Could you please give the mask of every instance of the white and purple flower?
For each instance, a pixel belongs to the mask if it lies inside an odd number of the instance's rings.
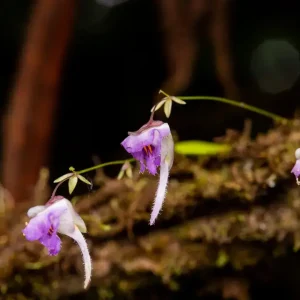
[[[47,202],[45,206],[35,206],[28,210],[27,214],[30,219],[29,223],[27,223],[23,233],[28,241],[38,241],[47,248],[49,255],[53,256],[58,254],[61,248],[61,241],[57,233],[64,234],[74,239],[78,244],[81,250],[84,264],[85,274],[84,288],[86,288],[91,278],[91,260],[87,244],[81,232],[86,232],[86,226],[83,220],[75,211],[70,201],[61,196],[55,196]]]
[[[300,148],[298,148],[297,150],[296,148],[295,154],[296,162],[292,170],[291,169],[291,173],[293,173],[295,175],[297,184],[300,185],[300,182],[298,178],[299,178],[300,172]]]
[[[174,144],[169,125],[160,121],[155,121],[151,118],[149,122],[141,127],[138,131],[128,133],[129,135],[121,144],[125,149],[129,153],[140,162],[140,172],[142,173],[147,169],[154,176],[157,172],[157,168],[160,167],[160,176],[159,183],[150,220],[150,225],[153,225],[161,209],[166,194],[169,172],[173,164],[174,150]]]

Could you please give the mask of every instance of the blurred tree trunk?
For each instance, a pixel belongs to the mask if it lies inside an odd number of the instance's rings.
[[[21,55],[20,62],[7,113],[5,123],[3,166],[3,184],[12,194],[16,202],[26,200],[31,195],[33,187],[37,180],[40,169],[47,161],[55,111],[57,106],[59,82],[63,59],[73,26],[75,0],[40,0],[35,2],[23,51]]]

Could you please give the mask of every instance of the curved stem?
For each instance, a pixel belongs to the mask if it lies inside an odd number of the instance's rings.
[[[275,121],[280,122],[284,124],[286,124],[290,121],[288,119],[267,111],[245,103],[232,100],[226,98],[210,96],[178,96],[176,97],[182,100],[203,100],[220,102],[239,107],[247,110],[252,111],[261,115],[263,115],[272,119]]]
[[[126,162],[132,162],[136,160],[133,158],[130,159],[120,160],[109,162],[104,163],[96,165],[92,167],[88,168],[78,171],[76,171],[76,174],[81,174],[89,172],[106,166],[115,165],[124,164]]]
[[[70,177],[68,177],[63,180],[56,185],[53,191],[50,199],[53,199],[55,196],[57,191],[61,184],[70,179],[73,175],[70,175]]]

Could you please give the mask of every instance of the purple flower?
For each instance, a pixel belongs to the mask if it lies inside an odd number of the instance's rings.
[[[171,169],[173,163],[174,149],[174,144],[169,125],[160,121],[153,121],[151,118],[150,121],[135,132],[128,132],[129,135],[121,144],[126,150],[129,153],[140,162],[140,172],[143,173],[147,169],[154,176],[157,172],[157,167],[160,167],[160,179],[150,219],[150,225],[153,225],[161,209],[165,197],[170,169]]]
[[[61,248],[61,241],[57,233],[65,234],[74,239],[78,244],[82,252],[83,256],[85,271],[85,281],[84,286],[86,289],[91,277],[91,260],[86,242],[81,232],[86,232],[86,227],[84,222],[80,216],[75,212],[71,203],[66,199],[61,196],[57,196],[49,200],[45,206],[36,206],[28,210],[27,214],[30,220],[23,231],[24,235],[28,241],[38,241],[48,249],[49,255],[57,255]]]
[[[295,152],[296,162],[291,172],[292,173],[295,175],[297,184],[300,185],[300,182],[298,178],[300,174],[300,148],[297,148]]]

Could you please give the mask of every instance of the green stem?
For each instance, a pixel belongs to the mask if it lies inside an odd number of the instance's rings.
[[[76,174],[81,174],[96,170],[97,169],[108,166],[112,165],[116,165],[123,164],[126,162],[132,162],[136,160],[134,158],[130,158],[132,159],[120,160],[109,162],[104,163],[96,165],[92,167],[88,168],[78,171],[76,171]]]
[[[202,100],[215,101],[224,103],[242,108],[263,115],[272,119],[275,121],[285,124],[289,122],[289,120],[285,118],[275,114],[256,107],[246,104],[242,102],[239,102],[232,100],[220,97],[208,96],[178,96],[176,97],[182,100]]]

